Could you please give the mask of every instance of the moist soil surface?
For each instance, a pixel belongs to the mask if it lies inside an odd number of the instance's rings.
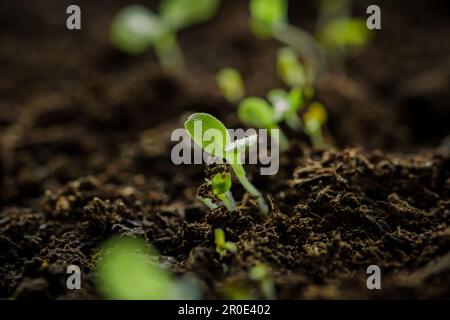
[[[133,58],[116,52],[107,42],[108,23],[126,1],[78,1],[83,11],[82,31],[65,30],[65,8],[73,2],[54,0],[44,4],[10,0],[0,4],[0,59],[2,63],[0,82],[0,184],[0,298],[37,299],[74,298],[101,298],[94,285],[94,261],[98,246],[114,235],[142,238],[159,250],[161,263],[177,275],[195,276],[206,298],[229,298],[229,287],[248,288],[255,298],[264,298],[247,273],[257,262],[269,265],[279,299],[346,298],[450,298],[450,115],[448,83],[450,68],[448,35],[450,31],[447,1],[412,1],[382,2],[383,28],[360,54],[349,59],[344,68],[334,70],[317,85],[317,98],[326,103],[330,114],[325,136],[335,147],[324,151],[312,150],[306,137],[289,132],[291,149],[281,157],[279,174],[259,177],[257,168],[248,168],[252,181],[266,194],[272,211],[267,219],[262,219],[255,202],[235,183],[232,190],[238,201],[238,212],[230,213],[221,207],[211,211],[197,201],[196,194],[205,177],[203,165],[172,165],[170,134],[192,112],[208,112],[222,119],[229,127],[239,127],[233,107],[223,100],[214,83],[214,75],[221,67],[234,66],[243,71],[249,95],[263,95],[270,89],[281,86],[273,67],[278,43],[256,39],[248,31],[246,2],[225,0],[217,17],[209,23],[181,32],[180,42],[188,62],[188,72],[180,76],[163,76],[152,52]],[[314,5],[292,3],[292,22],[312,31],[314,25]],[[214,228],[222,228],[239,249],[221,259],[215,251]],[[82,290],[66,290],[66,266],[78,264],[83,272]],[[382,290],[368,290],[366,268],[376,264],[382,269]],[[354,12],[363,16],[367,4],[360,2]]]

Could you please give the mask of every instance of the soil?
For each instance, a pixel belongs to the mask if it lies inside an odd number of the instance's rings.
[[[292,149],[282,156],[280,171],[276,176],[258,176],[255,168],[250,168],[252,180],[270,199],[271,215],[263,220],[253,200],[234,183],[233,193],[239,200],[239,211],[231,214],[221,207],[211,211],[196,200],[197,189],[204,179],[204,166],[174,166],[170,159],[170,134],[192,112],[204,111],[220,117],[230,128],[240,126],[230,106],[223,100],[214,84],[214,73],[224,66],[234,66],[243,71],[249,95],[261,95],[280,84],[273,66],[278,43],[256,39],[248,32],[246,2],[224,0],[219,15],[213,21],[181,32],[180,41],[188,63],[188,73],[178,77],[162,75],[152,51],[138,57],[123,56],[107,44],[108,22],[127,1],[48,1],[44,4],[23,0],[0,3],[0,153],[0,298],[34,299],[79,298],[99,298],[93,282],[93,261],[98,245],[115,234],[145,239],[159,250],[164,266],[178,275],[190,274],[198,280],[206,298],[227,298],[227,289],[235,285],[251,288],[255,298],[263,298],[247,271],[259,261],[269,265],[279,299],[406,298],[450,298],[450,115],[448,82],[450,71],[448,1],[382,1],[383,27],[372,43],[359,54],[349,59],[344,69],[335,69],[317,85],[317,95],[331,111],[326,135],[335,147],[325,151],[312,150],[305,137],[291,134]],[[310,30],[315,26],[313,4],[293,3],[291,21]],[[213,230],[223,228],[229,240],[236,243],[239,251],[220,259],[214,248]],[[77,2],[83,9],[82,31],[65,30],[65,7]],[[65,286],[67,265],[79,264],[83,272],[82,290],[68,291]],[[368,290],[366,268],[374,263],[382,269],[382,290]],[[362,0],[354,11],[362,16],[366,5]]]

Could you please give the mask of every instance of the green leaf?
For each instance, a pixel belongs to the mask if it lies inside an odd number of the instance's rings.
[[[250,24],[251,28],[255,35],[262,37],[270,37],[274,29],[280,28],[286,24],[287,24],[287,17],[288,7],[287,0],[250,0],[250,11],[251,17]]]
[[[244,82],[241,75],[239,71],[233,68],[225,68],[218,72],[216,79],[220,90],[222,94],[228,101],[232,103],[236,103],[244,97],[245,91]]]
[[[121,10],[114,18],[110,30],[110,38],[113,45],[120,50],[130,54],[138,54],[144,52],[164,37],[169,31],[156,14],[150,10],[143,6],[137,5],[131,5]]]
[[[275,115],[277,122],[280,122],[284,120],[286,114],[291,108],[291,102],[289,98],[289,94],[284,90],[280,89],[272,89],[267,95],[267,97],[270,102],[274,108],[275,110]]]
[[[366,45],[370,38],[371,34],[366,25],[365,20],[357,18],[340,18],[331,21],[328,23],[320,30],[319,35],[320,42],[329,50],[358,50]]]
[[[221,0],[194,0],[196,1],[188,0],[163,0],[160,5],[160,13],[163,20],[175,30],[179,30],[195,24],[201,23],[211,19],[217,12]]]
[[[216,229],[215,230],[215,243],[217,247],[222,247],[225,243],[225,234],[223,230],[219,228],[218,228]]]
[[[280,77],[288,86],[293,87],[303,87],[307,82],[308,77],[307,72],[305,68],[299,61],[299,57],[297,53],[292,49],[288,47],[278,49],[277,58],[277,72]]]
[[[293,112],[297,112],[303,105],[303,100],[304,98],[302,90],[301,90],[298,88],[293,88],[289,93],[289,99],[291,106],[291,111]]]
[[[174,298],[172,291],[174,289],[171,275],[163,269],[151,264],[149,258],[155,255],[153,251],[137,240],[127,239],[114,239],[106,243],[101,251],[105,254],[100,259],[97,265],[97,283],[102,294],[109,299],[140,300],[148,299],[152,300],[167,299]]]
[[[241,121],[246,124],[258,128],[263,128],[270,129],[276,126],[277,121],[274,109],[263,99],[258,97],[249,97],[241,101],[238,108],[238,116]]]
[[[231,189],[232,183],[231,174],[227,172],[225,173],[219,173],[214,176],[211,181],[213,189],[214,194],[217,195],[222,195],[229,191]]]
[[[221,121],[211,115],[204,113],[194,113],[185,121],[185,129],[194,142],[198,144],[205,151],[216,157],[223,158],[224,156],[224,149],[229,144],[231,139],[229,135],[228,131]]]

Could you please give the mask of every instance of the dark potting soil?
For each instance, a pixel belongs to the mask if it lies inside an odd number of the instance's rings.
[[[108,45],[106,35],[111,18],[127,1],[78,1],[83,9],[83,29],[79,33],[64,30],[65,8],[74,1],[48,1],[44,4],[13,1],[0,3],[0,59],[2,63],[0,86],[1,193],[0,200],[0,298],[99,298],[92,281],[96,248],[114,234],[145,239],[159,250],[163,264],[177,275],[190,274],[197,278],[207,298],[226,298],[229,286],[249,287],[257,298],[262,296],[247,272],[259,261],[271,267],[279,299],[321,298],[450,298],[450,141],[448,137],[450,116],[448,82],[450,44],[447,40],[450,29],[444,1],[428,3],[405,1],[383,4],[383,30],[367,48],[349,61],[345,69],[335,70],[317,86],[317,95],[331,111],[326,135],[337,147],[325,152],[312,151],[305,138],[291,133],[292,149],[282,157],[280,172],[275,176],[259,176],[251,167],[252,179],[268,196],[272,211],[267,220],[262,219],[254,202],[234,183],[233,192],[240,200],[238,213],[228,213],[222,207],[211,211],[197,201],[195,195],[204,178],[203,166],[174,166],[170,160],[170,132],[180,126],[189,112],[204,111],[216,115],[232,128],[239,126],[233,110],[221,97],[214,84],[214,75],[221,67],[234,66],[244,73],[249,94],[262,95],[268,90],[281,85],[273,68],[278,43],[254,39],[248,31],[246,2],[225,1],[218,16],[210,23],[181,32],[180,40],[188,62],[188,73],[179,77],[162,76],[152,52],[139,57],[128,57],[118,53]],[[228,240],[237,243],[238,251],[221,260],[214,249],[213,230],[219,227],[224,229]],[[309,29],[313,27],[312,5],[294,2],[292,21]],[[71,264],[81,265],[83,272],[83,288],[78,291],[67,291],[65,267]],[[366,268],[374,263],[383,271],[382,290],[369,291],[366,286]],[[364,4],[360,3],[355,13],[364,14]]]

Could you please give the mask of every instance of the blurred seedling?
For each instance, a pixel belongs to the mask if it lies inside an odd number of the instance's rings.
[[[220,90],[222,94],[230,103],[234,104],[240,101],[245,95],[245,88],[243,79],[240,73],[237,69],[231,68],[224,68],[217,73],[216,79]]]
[[[218,253],[221,258],[222,258],[228,253],[236,253],[237,251],[237,247],[235,243],[228,241],[226,241],[225,234],[225,233],[222,229],[218,228],[214,231],[215,238],[216,252]]]
[[[306,75],[308,82],[312,83],[326,71],[326,60],[321,48],[312,36],[307,32],[299,28],[290,25],[288,21],[288,0],[250,0],[250,28],[255,35],[262,38],[273,38],[288,46],[292,47],[295,50],[305,59],[307,68]]]
[[[322,149],[328,146],[325,141],[323,135],[323,127],[327,121],[328,117],[327,111],[325,107],[322,103],[318,102],[314,102],[309,105],[307,112],[303,115],[304,123],[304,130],[306,134],[310,137],[313,145],[317,149]]]
[[[281,129],[278,124],[284,115],[278,114],[283,112],[282,110],[278,110],[270,105],[266,100],[258,97],[247,97],[241,101],[238,107],[238,117],[240,121],[249,126],[261,129],[267,129],[271,136],[275,134],[275,139],[278,143],[282,152],[289,148],[289,143],[287,138]],[[280,103],[277,105],[282,108]]]
[[[224,159],[230,165],[242,186],[246,189],[249,194],[257,199],[261,213],[265,216],[270,212],[263,195],[247,178],[241,159],[241,154],[246,150],[257,143],[257,134],[247,137],[232,142],[227,128],[217,119],[211,115],[204,113],[196,113],[189,116],[185,123],[185,128],[191,139],[205,151],[217,159]]]
[[[317,37],[320,43],[330,57],[337,63],[342,65],[344,57],[357,52],[369,42],[372,34],[366,25],[366,21],[361,18],[351,17],[353,0],[319,0],[319,15],[317,31]]]
[[[191,0],[161,0],[158,15],[146,7],[139,5],[131,5],[124,8],[114,17],[110,31],[110,38],[113,45],[120,50],[129,54],[140,54],[153,47],[164,70],[168,72],[179,72],[183,70],[185,66],[184,57],[177,40],[177,32],[190,26],[207,21],[216,14],[221,0],[196,0],[194,6]]]
[[[249,274],[251,279],[258,283],[260,290],[265,299],[272,300],[276,299],[276,291],[275,286],[273,280],[271,276],[269,267],[264,264],[260,263],[251,268]]]
[[[155,262],[157,257],[156,251],[150,248],[144,243],[138,240],[129,238],[115,238],[106,242],[101,248],[97,255],[96,272],[96,284],[99,291],[105,298],[115,300],[155,300],[178,299],[197,299],[201,298],[201,293],[199,289],[193,282],[186,279],[176,279],[170,272],[166,270],[159,264]]]
[[[200,188],[198,194],[198,198],[206,205],[211,209],[214,209],[218,207],[213,200],[217,197],[224,204],[228,211],[232,212],[237,210],[235,201],[232,195],[230,190],[232,185],[232,180],[230,172],[222,172],[214,175],[211,180],[207,179],[205,184]]]

